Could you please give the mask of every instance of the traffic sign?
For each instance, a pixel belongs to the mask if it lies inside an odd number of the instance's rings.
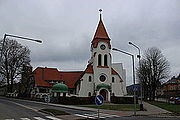
[[[50,98],[47,94],[44,98],[45,102],[48,103],[50,102]]]
[[[102,95],[99,95],[95,97],[95,101],[96,105],[102,105],[103,104],[104,98]]]

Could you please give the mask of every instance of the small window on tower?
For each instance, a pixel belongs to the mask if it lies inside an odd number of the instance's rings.
[[[115,78],[113,76],[112,78],[112,83],[116,82],[115,81]]]
[[[103,65],[101,63],[101,54],[99,54],[98,57],[98,66],[99,66]]]
[[[92,80],[91,76],[89,76],[89,82],[93,81]]]
[[[108,66],[107,63],[107,55],[104,55],[104,66]]]

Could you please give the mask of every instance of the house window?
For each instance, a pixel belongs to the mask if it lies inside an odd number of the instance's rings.
[[[92,80],[91,76],[89,76],[89,82],[93,81]]]
[[[107,55],[104,55],[104,66],[108,66],[107,63]]]
[[[113,76],[112,78],[112,83],[116,82],[115,81],[115,78]]]
[[[91,92],[89,92],[88,94],[89,98],[91,96]]]
[[[101,54],[99,54],[98,57],[98,66],[99,66],[103,65],[101,63]]]

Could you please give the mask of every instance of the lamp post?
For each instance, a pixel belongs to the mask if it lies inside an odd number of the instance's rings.
[[[2,59],[2,55],[4,47],[4,44],[7,36],[12,37],[23,39],[36,42],[41,43],[43,42],[40,40],[29,38],[15,35],[9,34],[4,34],[3,42],[2,45],[2,49],[1,53],[0,62]]]
[[[142,80],[140,80],[140,98],[141,96],[140,103],[140,110],[143,111],[144,110],[142,100],[143,102],[142,98],[143,94],[142,96],[143,92],[142,87]],[[140,64],[140,59],[141,57],[140,52],[140,48],[136,45],[131,42],[128,43],[133,46],[137,49],[138,49],[139,55],[138,53],[137,57],[139,60],[139,66]]]
[[[134,55],[130,53],[124,51],[114,48],[112,48],[112,50],[117,51],[123,53],[132,57],[132,69],[133,81],[133,85],[134,85],[133,89],[134,95],[134,115],[136,115],[136,98],[135,85],[135,73],[134,60]]]
[[[30,41],[39,42],[37,43],[42,43],[42,41],[40,40],[35,39],[26,37],[19,36],[10,34],[4,34],[2,46],[0,59],[0,63],[2,63],[1,60],[2,62],[2,57],[4,46],[5,41],[7,36],[17,38],[26,40]]]

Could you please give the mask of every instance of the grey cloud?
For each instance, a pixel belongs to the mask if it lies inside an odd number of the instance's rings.
[[[31,50],[32,63],[33,67],[41,66],[56,67],[67,70],[70,69],[84,69],[90,56],[90,43],[92,39],[98,23],[99,17],[98,9],[103,8],[103,20],[107,30],[112,40],[111,42],[113,47],[117,47],[137,55],[137,50],[128,45],[129,40],[140,46],[142,51],[150,47],[155,46],[161,49],[172,65],[172,75],[176,75],[179,73],[180,69],[178,68],[180,59],[179,54],[180,50],[178,46],[180,37],[179,35],[180,23],[180,0],[116,0],[112,1],[106,0],[85,0],[68,1],[66,0],[29,0],[31,1],[23,0],[20,1],[16,0],[0,0],[0,36],[3,37],[4,33],[10,33],[44,40],[42,45],[19,40],[24,45],[28,46]],[[122,62],[127,72],[128,84],[131,84],[131,63],[130,58],[118,53],[113,53],[114,62]]]

